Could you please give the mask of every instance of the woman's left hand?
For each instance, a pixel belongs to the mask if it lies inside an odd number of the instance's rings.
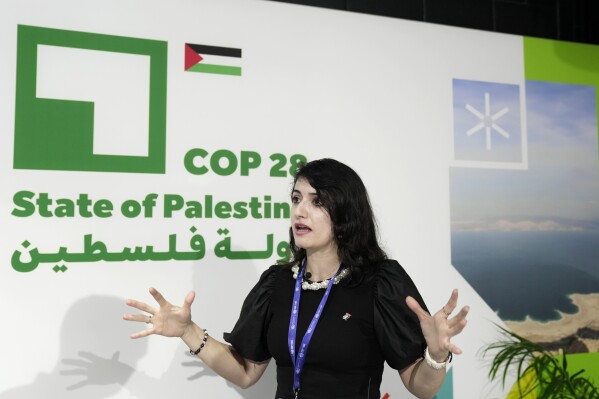
[[[407,297],[406,302],[408,306],[418,317],[424,337],[428,346],[428,350],[431,357],[438,362],[442,362],[446,360],[449,352],[456,354],[461,354],[462,350],[451,342],[452,338],[460,333],[465,327],[467,323],[466,316],[469,311],[469,306],[464,306],[455,317],[450,317],[451,313],[456,309],[458,297],[458,290],[454,289],[447,304],[444,306],[432,316],[420,306],[418,302],[412,297]]]

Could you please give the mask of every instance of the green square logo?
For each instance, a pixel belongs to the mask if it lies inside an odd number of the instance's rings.
[[[15,119],[14,169],[88,171],[143,173],[165,173],[167,59],[167,42],[160,41],[19,25],[18,29]]]

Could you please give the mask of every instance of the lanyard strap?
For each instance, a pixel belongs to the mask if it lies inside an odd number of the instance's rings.
[[[341,264],[334,276],[330,279],[325,292],[302,340],[298,351],[296,355],[296,338],[301,290],[301,286],[305,269],[306,261],[305,259],[297,275],[293,300],[289,327],[288,332],[288,346],[294,368],[294,382],[293,387],[296,399],[298,397],[300,388],[300,376],[304,366],[306,353],[315,329],[326,303],[335,280],[341,269]]]

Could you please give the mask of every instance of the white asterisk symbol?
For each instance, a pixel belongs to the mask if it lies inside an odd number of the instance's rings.
[[[482,129],[485,128],[486,134],[486,149],[491,151],[491,129],[493,129],[507,139],[511,135],[494,122],[509,112],[509,109],[506,107],[494,114],[491,114],[490,107],[490,94],[485,92],[485,114],[483,114],[469,104],[466,104],[465,108],[480,119],[480,122],[472,128],[466,132],[467,136],[470,136]]]

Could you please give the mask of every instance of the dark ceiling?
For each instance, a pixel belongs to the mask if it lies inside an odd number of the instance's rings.
[[[276,1],[392,17],[491,31],[585,43],[599,44],[599,0],[270,0]]]

